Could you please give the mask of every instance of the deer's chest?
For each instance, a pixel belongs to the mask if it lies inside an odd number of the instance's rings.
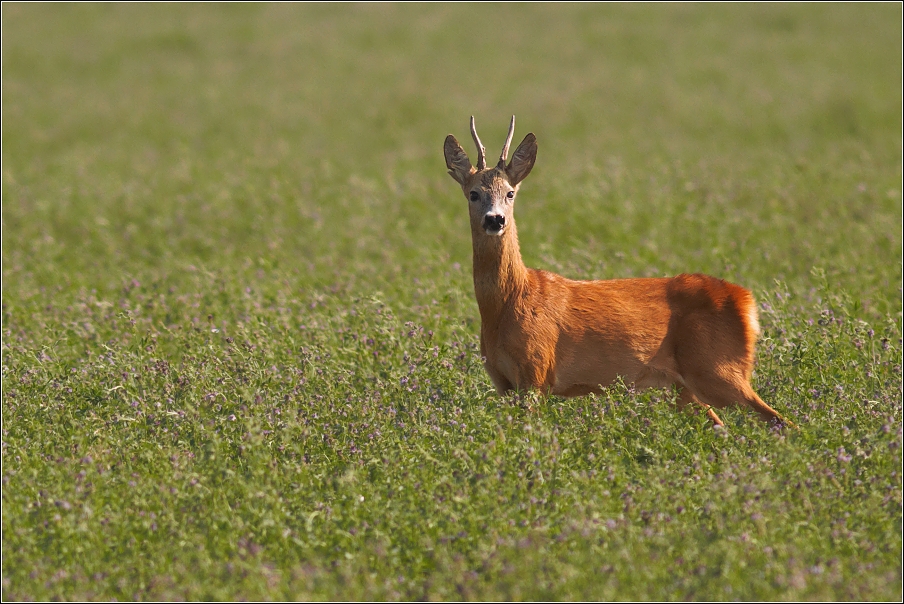
[[[482,329],[482,342],[488,368],[502,376],[515,388],[524,389],[546,385],[550,377],[555,353],[555,339],[542,331],[524,329],[523,324],[514,321],[494,329]]]

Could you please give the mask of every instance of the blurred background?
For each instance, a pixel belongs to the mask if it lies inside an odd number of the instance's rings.
[[[532,130],[541,145],[537,167],[523,187],[517,214],[526,262],[583,279],[706,271],[766,289],[778,278],[800,293],[810,290],[813,266],[883,313],[900,296],[901,194],[901,11],[895,4],[647,5],[305,5],[283,4],[171,5],[5,5],[3,9],[3,269],[9,295],[26,283],[115,288],[130,277],[179,283],[187,265],[232,275],[244,265],[290,273],[298,287],[380,288],[403,291],[399,275],[414,270],[439,278],[454,263],[468,265],[470,250],[466,211],[456,184],[446,176],[441,147],[445,135],[453,132],[473,155],[467,124],[471,114],[491,155],[499,152],[511,114],[517,115],[516,142]],[[448,285],[468,292],[467,273]]]

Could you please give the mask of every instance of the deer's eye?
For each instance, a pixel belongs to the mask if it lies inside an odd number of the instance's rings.
[[[506,196],[508,200],[513,200],[515,195],[515,192],[513,191],[509,191]]]
[[[479,196],[478,192],[474,191],[473,191],[471,192],[470,193],[469,198],[471,202],[476,202],[479,200]]]

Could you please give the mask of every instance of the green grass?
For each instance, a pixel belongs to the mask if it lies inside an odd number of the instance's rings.
[[[328,599],[899,600],[902,595],[902,315],[901,8],[896,5],[41,5],[2,5],[2,482],[2,599]],[[739,408],[723,413],[728,430],[716,431],[700,416],[675,413],[670,392],[612,388],[603,395],[571,399],[495,396],[479,358],[479,319],[472,292],[467,204],[444,168],[441,142],[450,131],[465,142],[472,113],[492,157],[514,112],[517,140],[534,131],[541,146],[536,168],[521,188],[517,216],[525,262],[579,279],[706,272],[744,284],[759,297],[763,329],[754,384],[761,397],[800,426],[800,431],[773,431]]]

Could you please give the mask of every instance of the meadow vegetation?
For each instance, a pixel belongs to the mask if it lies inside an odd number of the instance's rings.
[[[3,3],[2,10],[2,592],[3,600],[328,599],[896,600],[902,598],[902,30],[900,5],[35,5]],[[516,143],[530,130],[540,139],[537,166],[521,188],[516,212],[526,265],[586,279],[706,272],[745,285],[758,297],[763,331],[753,383],[760,396],[801,429],[772,429],[741,408],[722,412],[727,430],[715,430],[703,416],[675,412],[673,391],[636,392],[622,383],[595,397],[496,396],[480,361],[466,200],[446,173],[441,145],[448,132],[467,142],[471,114],[492,157],[501,146],[511,114],[517,115]]]

